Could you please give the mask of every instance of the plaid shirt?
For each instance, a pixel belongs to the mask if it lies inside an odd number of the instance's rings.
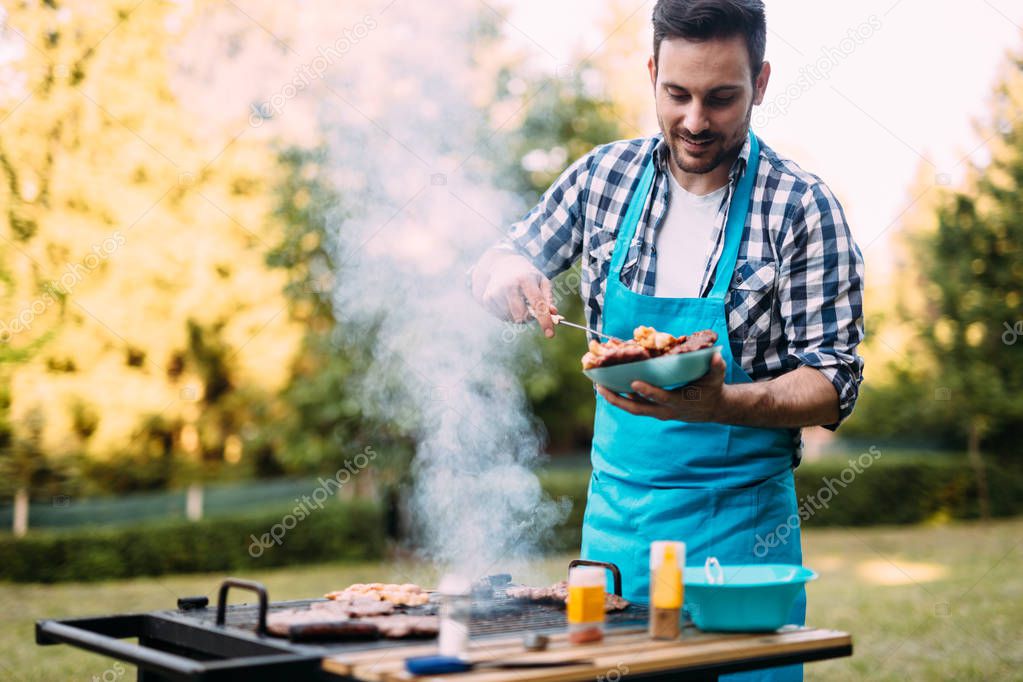
[[[822,181],[761,143],[761,157],[750,211],[729,290],[725,300],[732,354],[754,381],[772,378],[804,365],[819,369],[836,388],[840,401],[840,421],[851,414],[862,378],[863,361],[855,351],[863,336],[863,261],[837,199]],[[670,194],[667,161],[668,147],[659,134],[654,137],[620,141],[597,147],[571,165],[521,221],[512,225],[503,244],[526,255],[549,279],[564,271],[581,258],[581,294],[590,326],[599,329],[606,282],[619,225],[647,160],[655,153],[657,172],[622,272],[623,283],[639,294],[654,296],[657,264],[656,237],[668,209]],[[702,279],[701,297],[713,288],[714,271],[723,245],[723,229],[731,196],[749,158],[749,140],[731,169],[728,188],[717,214]]]

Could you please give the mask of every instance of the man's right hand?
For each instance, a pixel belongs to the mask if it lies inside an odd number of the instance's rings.
[[[557,308],[553,305],[551,283],[529,260],[519,254],[508,251],[492,249],[484,254],[472,271],[472,295],[486,308],[501,319],[524,323],[535,316],[547,338],[554,337],[554,323],[550,316],[557,313]]]

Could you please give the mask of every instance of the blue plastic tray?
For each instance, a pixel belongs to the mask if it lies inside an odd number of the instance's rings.
[[[703,376],[709,370],[713,354],[721,350],[721,345],[676,355],[662,356],[645,360],[585,370],[584,374],[596,383],[618,393],[633,393],[631,386],[632,381],[643,381],[660,388],[669,390],[683,386]]]

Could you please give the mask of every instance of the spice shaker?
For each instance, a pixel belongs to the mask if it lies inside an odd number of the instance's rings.
[[[466,578],[453,574],[443,576],[438,587],[440,598],[438,643],[439,655],[461,658],[468,653],[471,606],[471,582]]]
[[[568,636],[570,643],[578,644],[601,641],[604,634],[606,577],[604,568],[591,566],[578,566],[571,569],[569,573],[568,598],[567,608]]]
[[[656,541],[651,544],[650,557],[650,610],[649,633],[653,639],[666,640],[676,639],[680,634],[681,614],[684,592],[682,571],[685,561],[685,546],[683,542],[665,541]]]

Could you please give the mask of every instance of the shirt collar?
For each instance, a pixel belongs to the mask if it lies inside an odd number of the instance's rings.
[[[735,183],[744,171],[748,163],[751,147],[749,136],[748,135],[738,157],[733,163],[729,173],[730,183]],[[662,133],[658,133],[655,137],[657,141],[654,150],[654,157],[657,170],[661,172],[669,172],[668,163],[669,147],[667,143],[664,139]]]

